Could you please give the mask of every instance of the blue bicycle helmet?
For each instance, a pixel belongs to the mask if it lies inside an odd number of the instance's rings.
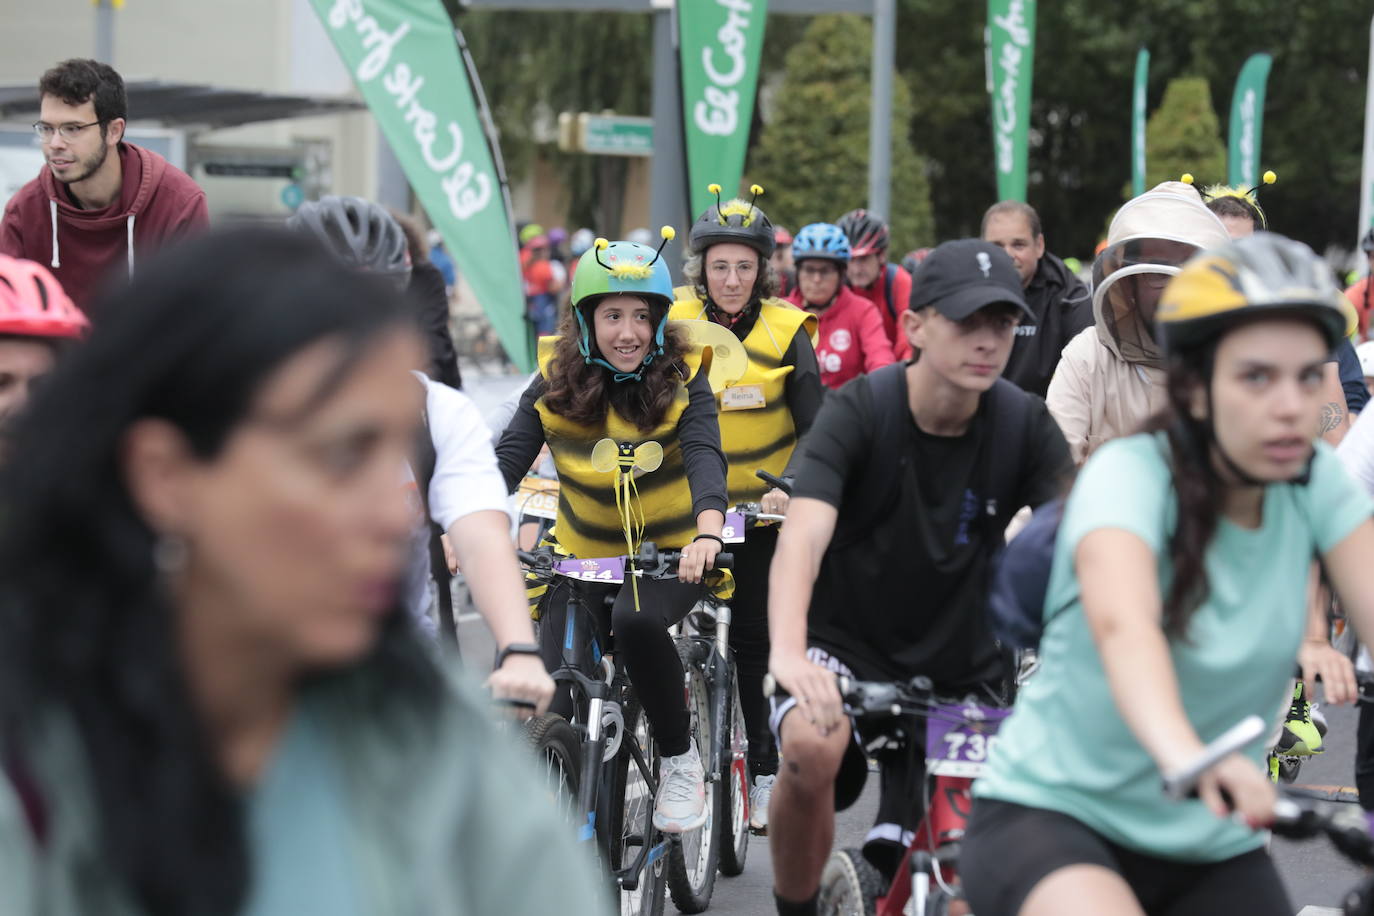
[[[798,264],[807,259],[826,260],[841,264],[847,263],[851,256],[850,242],[845,232],[839,226],[829,223],[814,223],[801,228],[795,236],[792,245],[793,261]]]

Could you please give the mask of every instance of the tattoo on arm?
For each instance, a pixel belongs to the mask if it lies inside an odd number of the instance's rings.
[[[1344,420],[1346,411],[1344,407],[1336,402],[1329,402],[1322,407],[1319,434],[1323,435],[1338,428]]]

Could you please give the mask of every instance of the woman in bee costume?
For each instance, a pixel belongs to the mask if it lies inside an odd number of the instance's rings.
[[[752,186],[754,200],[720,202],[718,185],[710,186],[718,201],[693,224],[689,237],[690,255],[683,272],[689,284],[679,289],[670,318],[714,323],[729,330],[747,353],[747,370],[719,390],[721,440],[729,463],[728,488],[731,502],[759,502],[766,513],[786,513],[787,497],[755,476],[759,468],[782,476],[799,438],[809,429],[823,399],[820,372],[812,340],[818,326],[816,317],[777,297],[778,278],[770,263],[776,236],[767,216],[754,205],[763,188]],[[769,652],[767,609],[769,571],[777,539],[777,528],[767,527],[750,530],[744,543],[733,545],[736,579],[730,637],[737,659],[741,697],[748,735],[751,779],[751,828],[766,834],[771,791],[779,760],[768,723],[768,709],[762,690]]]
[[[558,336],[539,340],[539,375],[530,383],[496,450],[508,488],[513,491],[546,441],[561,479],[559,505],[553,534],[562,550],[581,558],[604,558],[636,553],[643,540],[684,551],[677,582],[630,578],[624,585],[585,585],[593,610],[605,610],[598,598],[616,591],[609,627],[663,753],[654,823],[665,832],[686,832],[702,825],[706,817],[701,760],[689,737],[689,718],[682,686],[684,673],[666,627],[683,618],[700,596],[703,578],[721,549],[726,497],[726,468],[716,411],[702,350],[691,346],[686,331],[667,323],[673,288],[668,268],[653,247],[600,239],[578,262],[569,311]],[[543,599],[544,633],[562,634],[567,597],[564,584],[550,588]],[[638,470],[628,475],[606,467],[617,454],[632,454]],[[540,650],[550,670],[559,663],[559,640],[547,638]],[[664,244],[674,236],[665,226]]]

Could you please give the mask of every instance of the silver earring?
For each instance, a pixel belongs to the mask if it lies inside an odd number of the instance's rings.
[[[189,553],[188,545],[185,539],[179,535],[173,534],[163,534],[158,537],[153,549],[153,561],[157,570],[164,575],[169,575],[181,572],[187,564]]]

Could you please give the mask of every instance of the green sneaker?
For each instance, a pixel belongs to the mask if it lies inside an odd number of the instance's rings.
[[[1283,749],[1283,753],[1295,756],[1306,756],[1323,752],[1323,732],[1313,720],[1311,705],[1305,697],[1303,684],[1300,680],[1295,686],[1293,697],[1288,714],[1284,723],[1284,734],[1280,739],[1280,745]]]

